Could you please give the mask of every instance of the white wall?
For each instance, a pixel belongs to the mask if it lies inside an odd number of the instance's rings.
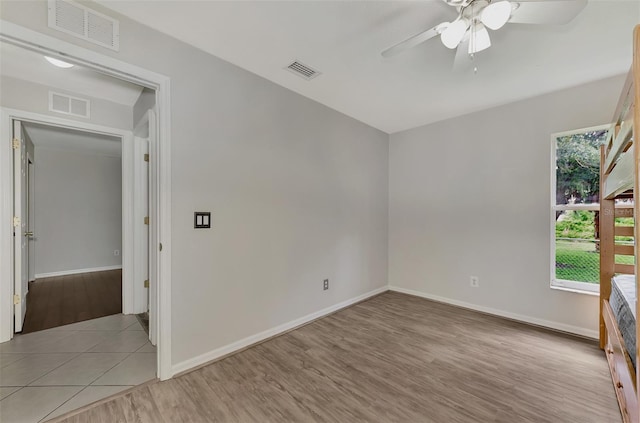
[[[550,151],[552,133],[610,123],[625,77],[620,76],[395,134],[390,137],[390,166],[389,281],[391,285],[482,308],[593,336],[598,325],[598,297],[550,289]],[[480,288],[470,288],[469,275],[480,276]]]
[[[1,2],[1,18],[171,77],[172,143],[172,319],[172,361],[176,364],[362,294],[387,285],[388,143],[387,135],[190,46],[120,16],[120,52],[113,52],[47,28],[47,2]],[[209,230],[193,230],[193,211],[212,211],[213,225]],[[323,278],[330,278],[331,289],[323,293],[321,286]],[[98,10],[113,14],[97,5],[91,5]]]
[[[81,93],[76,93],[2,75],[0,79],[0,105],[10,108],[82,122],[86,122],[121,129],[133,129],[133,112],[132,107],[97,98],[89,97]],[[91,109],[90,118],[83,118],[49,111],[49,91],[53,91],[89,99],[91,103]]]
[[[115,266],[121,265],[121,254],[114,257],[114,250],[122,251],[122,195],[121,158],[62,150],[36,146],[37,160],[35,164],[35,256],[36,278],[43,274]]]

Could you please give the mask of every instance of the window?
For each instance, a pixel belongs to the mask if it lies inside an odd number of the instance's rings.
[[[552,135],[552,225],[552,242],[551,251],[552,257],[551,286],[590,292],[599,292],[599,250],[598,229],[600,166],[600,147],[606,140],[610,126],[604,126],[589,128]]]

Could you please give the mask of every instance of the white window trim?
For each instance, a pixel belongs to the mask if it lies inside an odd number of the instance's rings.
[[[550,211],[550,288],[581,294],[586,294],[593,295],[600,292],[600,284],[556,279],[556,238],[555,231],[556,219],[555,215],[556,211],[573,210],[599,210],[599,204],[556,205],[556,142],[557,138],[574,134],[606,129],[608,130],[612,127],[609,123],[600,125],[551,134],[550,139],[551,158]]]

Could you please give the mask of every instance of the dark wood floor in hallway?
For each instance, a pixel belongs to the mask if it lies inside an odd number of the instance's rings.
[[[167,381],[140,387],[125,395],[68,417],[64,423],[99,422],[305,422],[546,423],[613,423],[621,420],[604,353],[597,348],[596,342],[573,337],[403,294],[388,292],[207,366]]]
[[[29,284],[29,292],[27,296],[27,311],[22,333],[28,333],[68,324],[119,313],[122,311],[122,270],[117,270],[106,271],[78,274],[38,279]]]

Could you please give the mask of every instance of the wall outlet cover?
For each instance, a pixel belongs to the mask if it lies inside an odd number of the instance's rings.
[[[479,277],[477,276],[471,276],[470,279],[470,286],[476,288],[480,287],[479,286]]]

